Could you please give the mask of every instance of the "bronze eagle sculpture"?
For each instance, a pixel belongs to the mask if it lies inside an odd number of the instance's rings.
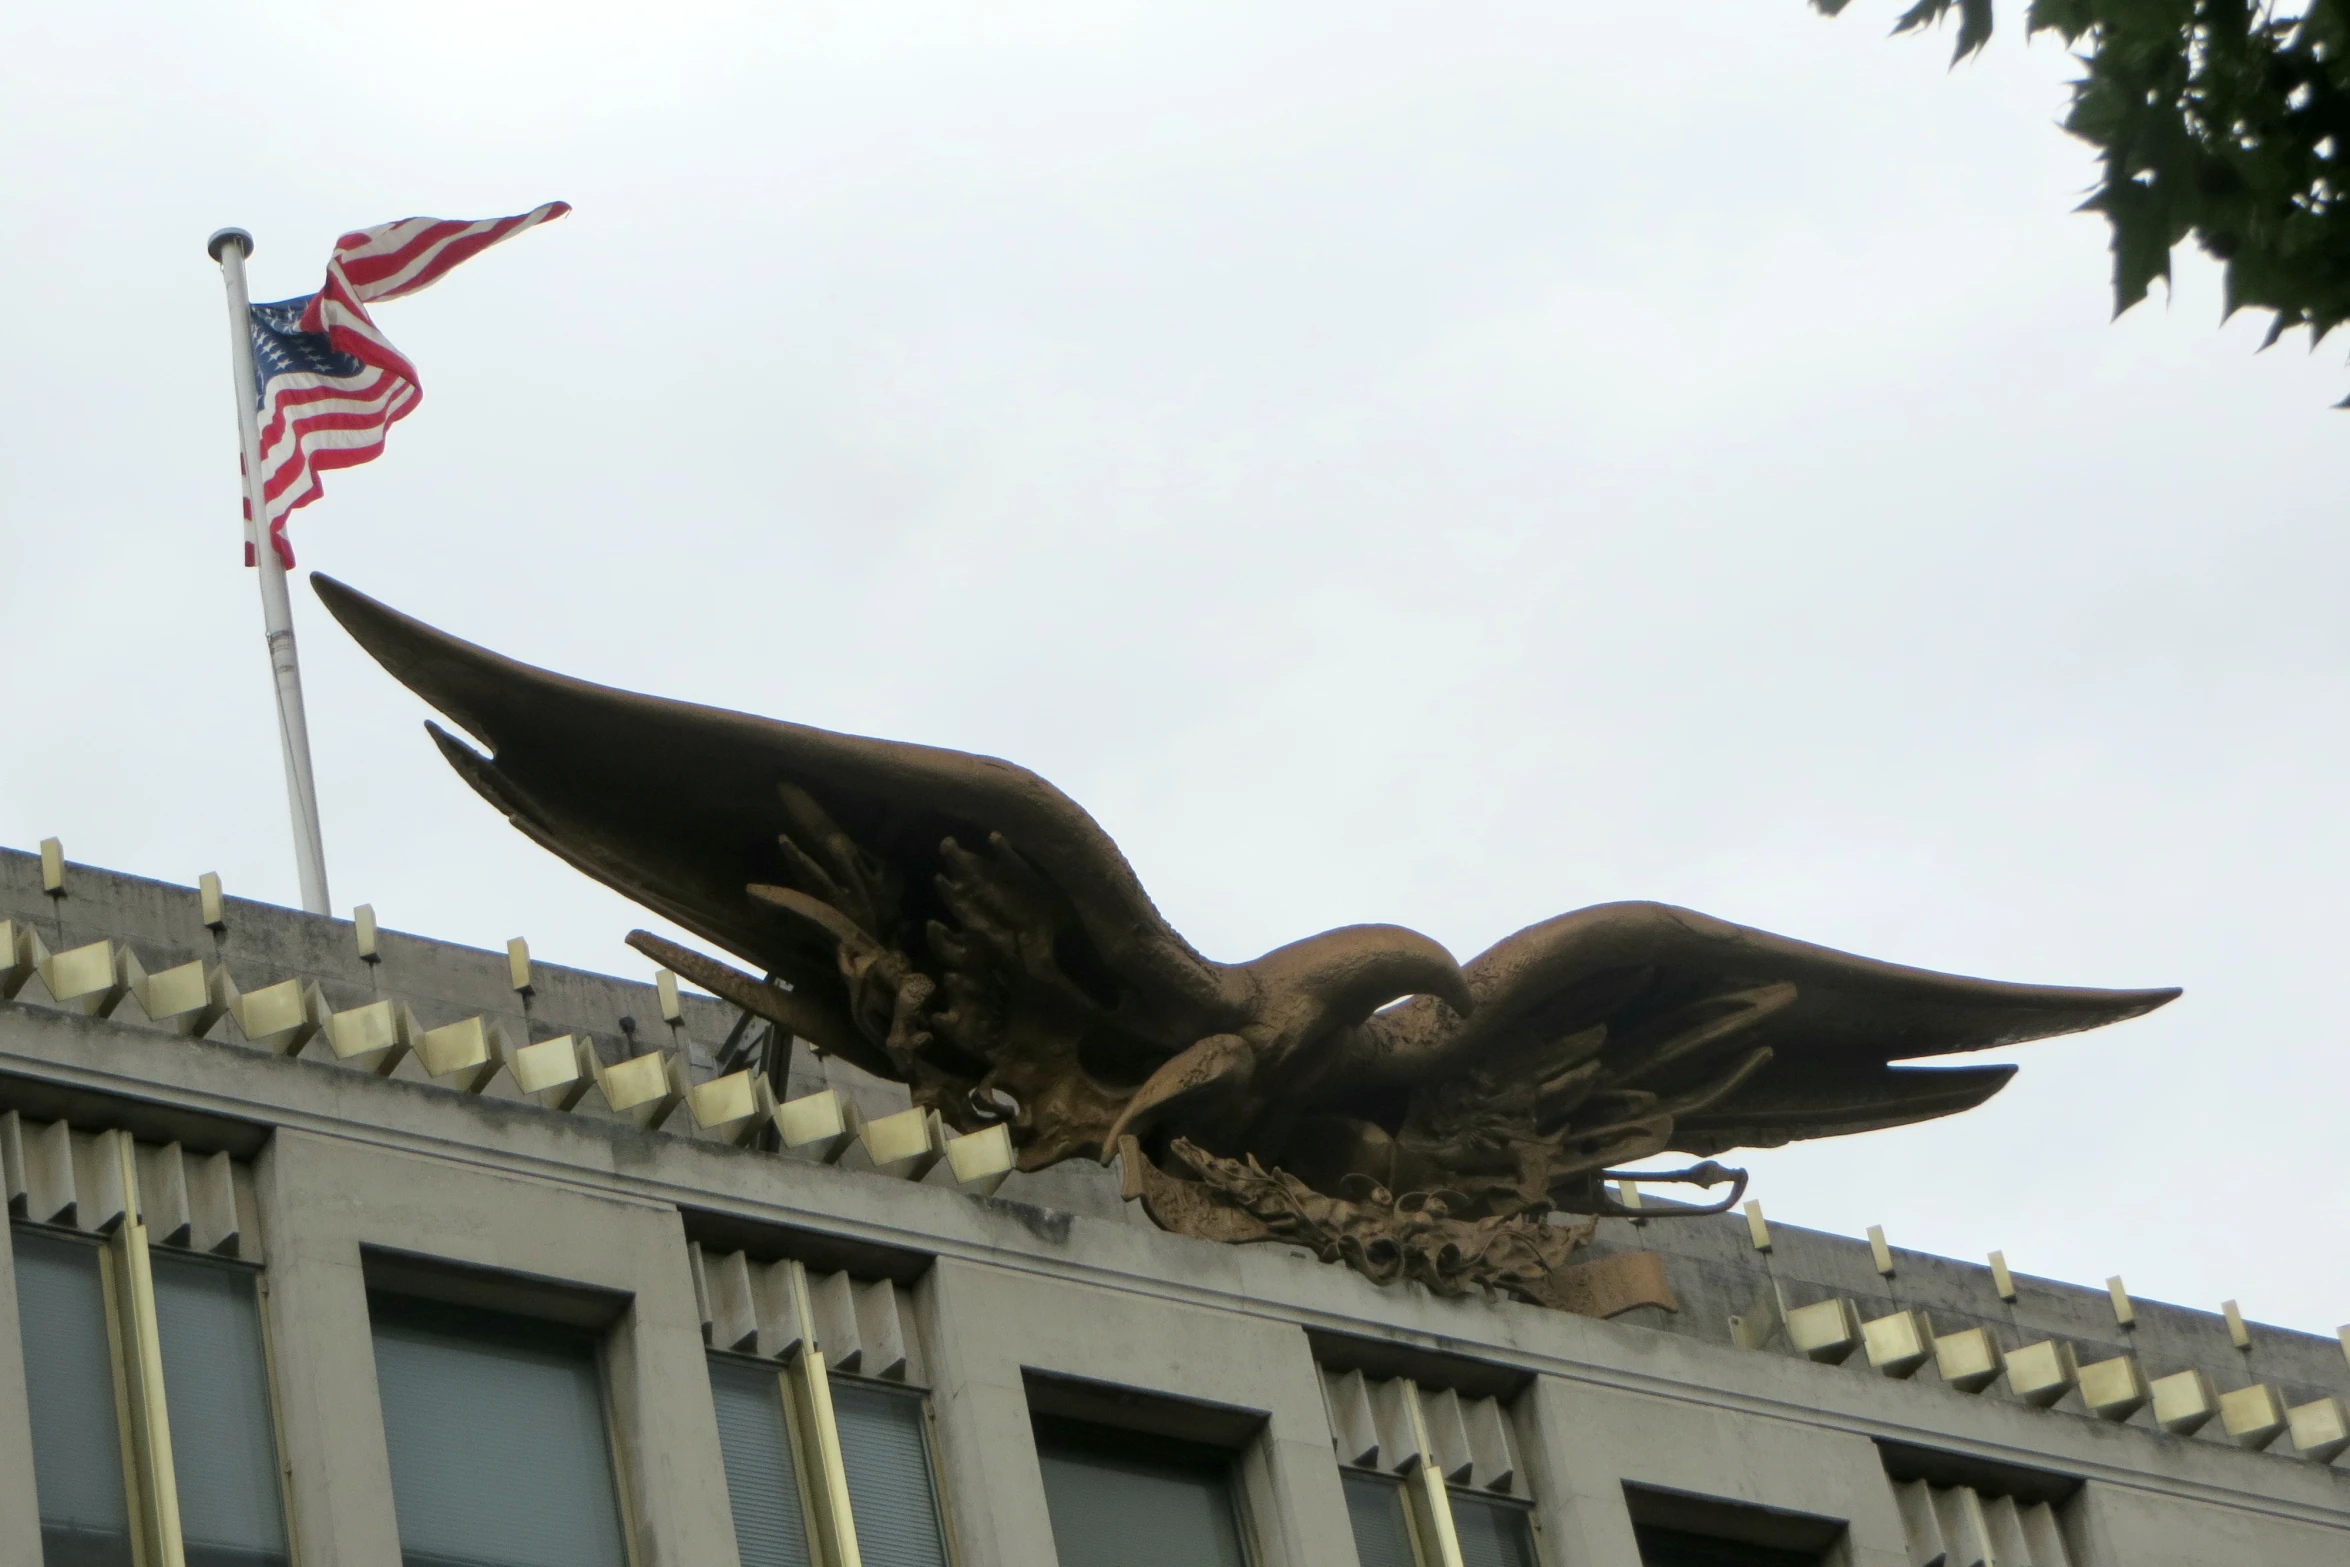
[[[1480,1282],[1541,1299],[1541,1281],[1587,1233],[1547,1216],[1621,1212],[1606,1182],[1619,1165],[1675,1150],[1709,1162],[1664,1176],[1711,1186],[1742,1177],[1709,1161],[1715,1153],[1903,1125],[1975,1107],[2006,1084],[2015,1067],[1897,1065],[2078,1031],[2145,1014],[2179,993],[2017,985],[1892,966],[1652,902],[1612,903],[1565,914],[1514,934],[1464,965],[1433,939],[1391,924],[1333,929],[1236,965],[1205,958],[1163,919],[1111,838],[1081,807],[1037,775],[998,759],[823,730],[607,688],[524,665],[425,625],[322,575],[312,578],[328,610],[392,674],[488,749],[487,755],[428,724],[450,765],[515,826],[569,864],[748,963],[750,974],[639,931],[630,942],[739,1007],[908,1090],[953,1129],[1006,1126],[1022,1169],[1125,1153],[1128,1186],[1163,1224],[1225,1239],[1296,1239],[1372,1273],[1456,1289]]]

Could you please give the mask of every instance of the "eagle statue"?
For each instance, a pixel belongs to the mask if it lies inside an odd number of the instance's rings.
[[[1626,1212],[1609,1183],[1627,1176],[1732,1188],[1727,1199],[1645,1208],[1647,1216],[1723,1211],[1743,1193],[1744,1175],[1711,1162],[1724,1152],[1905,1125],[1975,1107],[2007,1083],[2012,1065],[1900,1065],[2097,1027],[2152,1011],[2179,993],[2005,984],[1877,962],[1653,902],[1604,903],[1527,927],[1462,965],[1439,942],[1399,925],[1358,925],[1310,936],[1240,964],[1207,959],[1165,921],[1110,836],[1076,803],[1038,775],[998,758],[839,733],[599,686],[519,663],[435,629],[320,574],[311,580],[329,611],[388,671],[487,749],[427,726],[456,772],[524,833],[575,867],[744,962],[747,972],[640,930],[630,944],[756,1017],[887,1080],[960,1132],[1004,1125],[1023,1169],[1122,1156],[1125,1186],[1163,1227],[1224,1240],[1291,1240],[1380,1279],[1412,1277],[1445,1294],[1481,1287],[1564,1306],[1553,1280],[1598,1215]],[[1652,1174],[1617,1168],[1673,1150],[1705,1162]]]

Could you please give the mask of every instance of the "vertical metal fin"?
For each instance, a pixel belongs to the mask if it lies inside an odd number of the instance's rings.
[[[704,1263],[709,1300],[709,1341],[715,1349],[732,1352],[756,1352],[758,1325],[752,1296],[749,1263],[740,1251],[705,1256]]]
[[[24,1127],[18,1111],[0,1112],[0,1200],[4,1200],[7,1215],[18,1217],[27,1216],[29,1203],[25,1166]]]
[[[816,1349],[821,1351],[829,1368],[852,1373],[861,1369],[863,1351],[856,1314],[853,1282],[844,1271],[820,1275],[810,1273],[806,1279]]]
[[[1418,1464],[1424,1455],[1419,1418],[1415,1407],[1416,1392],[1407,1378],[1389,1378],[1371,1384],[1371,1401],[1378,1442],[1379,1467],[1391,1473],[1404,1474]]]
[[[193,1224],[181,1145],[175,1142],[159,1147],[139,1148],[139,1193],[143,1217],[152,1243],[185,1248],[191,1241]]]
[[[753,1264],[749,1269],[753,1308],[760,1329],[756,1353],[766,1358],[782,1360],[801,1350],[808,1341],[808,1327],[801,1317],[798,1303],[799,1291],[794,1288],[794,1275],[799,1265],[788,1260],[764,1264]]]
[[[191,1226],[190,1248],[212,1255],[246,1256],[234,1164],[225,1151],[206,1156],[185,1157],[183,1161]]]
[[[853,1285],[852,1293],[861,1353],[859,1373],[866,1376],[894,1380],[905,1380],[908,1357],[906,1337],[894,1284],[886,1279]]]
[[[1910,1567],[1947,1567],[1948,1551],[1932,1489],[1924,1480],[1895,1483],[1894,1491],[1909,1548]]]
[[[1421,1394],[1421,1412],[1434,1463],[1447,1484],[1472,1484],[1475,1467],[1462,1410],[1462,1401],[1456,1391],[1447,1389]]]
[[[705,1345],[713,1341],[713,1313],[706,1273],[706,1262],[704,1250],[698,1242],[688,1241],[687,1248],[690,1281],[695,1295],[697,1317]]]
[[[1473,1483],[1481,1488],[1506,1494],[1515,1487],[1518,1476],[1518,1460],[1508,1416],[1495,1397],[1464,1401],[1462,1411],[1474,1465]]]
[[[39,1124],[23,1124],[22,1151],[27,1206],[25,1215],[36,1222],[73,1225],[78,1221],[75,1164],[68,1126],[62,1122]]]
[[[1324,1371],[1322,1378],[1337,1456],[1343,1465],[1379,1468],[1382,1451],[1381,1437],[1374,1416],[1369,1388],[1360,1370],[1335,1374]]]

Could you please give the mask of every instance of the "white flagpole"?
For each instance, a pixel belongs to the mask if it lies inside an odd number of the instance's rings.
[[[252,544],[258,576],[272,671],[303,908],[316,915],[330,912],[322,839],[285,569],[272,545],[264,499],[264,476],[260,460],[256,382],[244,261],[254,248],[251,235],[241,229],[225,228],[210,237],[206,250],[221,265],[227,292],[231,337],[232,369]]]

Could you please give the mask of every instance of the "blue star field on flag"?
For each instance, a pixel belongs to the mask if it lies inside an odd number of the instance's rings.
[[[327,333],[300,331],[299,321],[315,296],[304,296],[290,300],[249,305],[250,326],[255,368],[255,407],[263,406],[268,382],[282,374],[301,373],[339,377],[357,376],[363,363],[354,355],[335,349]]]

